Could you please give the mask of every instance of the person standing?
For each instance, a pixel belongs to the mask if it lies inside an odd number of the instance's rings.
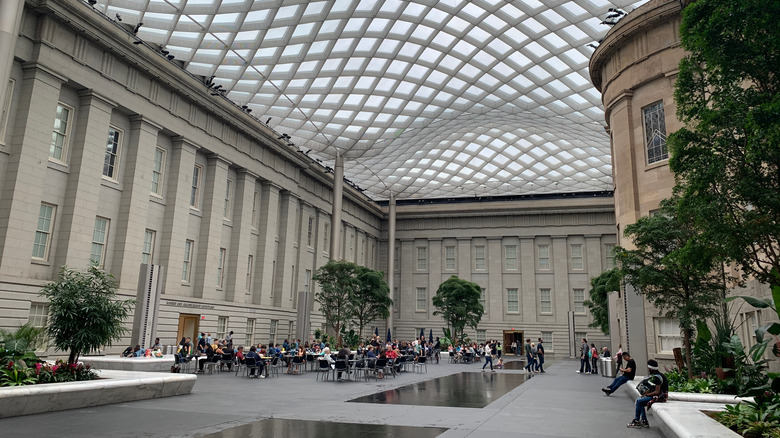
[[[635,415],[633,421],[626,425],[630,428],[648,428],[649,424],[647,418],[645,408],[656,402],[665,402],[668,396],[668,378],[662,373],[659,370],[657,361],[651,359],[647,361],[648,371],[648,378],[646,379],[650,387],[646,392],[642,393],[635,403]]]
[[[537,345],[537,356],[536,371],[542,373],[546,373],[543,369],[544,359],[544,352],[543,341],[541,337],[539,337]]]
[[[614,379],[612,383],[607,387],[602,388],[602,391],[608,396],[616,391],[621,386],[627,382],[634,379],[636,372],[636,364],[627,351],[622,354],[622,359],[627,362],[625,368],[620,368],[619,371],[623,373]]]
[[[597,368],[598,360],[598,351],[596,348],[594,343],[591,343],[590,354],[592,364],[591,369],[591,374],[598,374],[598,366]]]
[[[580,373],[586,372],[584,374],[590,374],[590,363],[588,355],[589,353],[589,346],[586,339],[582,338],[582,343],[580,347],[581,361],[581,365],[580,369],[575,372]]]
[[[517,345],[516,341],[513,340],[511,344],[511,350],[513,354],[517,355]]]
[[[532,368],[534,364],[533,357],[533,351],[532,351],[530,338],[527,337],[525,347],[524,347],[527,363],[526,368],[525,366],[526,371],[533,375],[534,372]]]

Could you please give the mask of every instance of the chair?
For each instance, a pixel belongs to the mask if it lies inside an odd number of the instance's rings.
[[[420,355],[414,365],[414,369],[420,368],[421,371],[424,366],[426,374],[427,372],[427,358],[428,357]]]
[[[292,364],[290,368],[290,373],[293,374],[300,374],[304,372],[305,370],[304,362],[304,358],[300,356],[294,356],[292,359]]]
[[[250,372],[248,371],[252,370],[253,371],[252,376],[258,376],[253,372],[258,369],[257,364],[257,359],[253,357],[249,357],[245,358],[245,363],[243,367],[244,372],[244,376],[250,376]]]
[[[387,359],[384,368],[384,372],[385,376],[392,375],[395,379],[397,375],[395,365],[396,359]]]
[[[386,359],[378,358],[380,359],[376,359],[374,366],[374,372],[375,378],[379,379],[378,378],[379,374],[382,373],[383,377],[384,378],[387,374],[386,368],[387,364],[387,359]]]
[[[350,371],[348,363],[346,360],[336,360],[334,370],[333,368],[334,378],[336,378],[338,373],[341,373],[342,377],[337,379],[339,381],[346,380],[350,380]]]
[[[181,373],[189,373],[193,357],[192,356],[188,357],[186,357],[179,355],[180,359],[179,360],[179,369]]]
[[[450,363],[457,363],[457,358],[454,352],[452,351],[450,351],[449,354],[449,359]]]
[[[210,358],[206,359],[207,361],[205,365],[208,371],[208,374],[212,374],[216,371],[218,370],[218,366],[221,360],[220,356],[215,355]]]
[[[223,366],[227,366],[229,371],[233,364],[233,354],[231,353],[223,353],[219,361],[219,368],[221,372],[221,370]]]
[[[367,361],[364,359],[359,359],[352,368],[355,373],[356,379],[361,376],[366,380],[368,379],[368,370],[366,365]]]
[[[394,360],[393,365],[395,367],[394,374],[402,372],[406,359],[404,356],[400,356]]]
[[[306,354],[306,361],[308,366],[308,370],[306,371],[315,371],[315,368],[317,363],[313,354]]]
[[[271,362],[268,366],[268,375],[270,376],[275,374],[278,378],[280,368],[282,368],[282,364],[278,357],[274,357]]]
[[[324,379],[327,380],[330,376],[331,369],[329,361],[325,359],[318,359],[317,378],[318,381],[320,376],[324,374]]]
[[[440,360],[440,354],[441,350],[439,349],[434,349],[433,352],[433,356],[435,360],[435,364],[439,364]]]

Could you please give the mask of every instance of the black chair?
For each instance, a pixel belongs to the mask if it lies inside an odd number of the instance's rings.
[[[215,355],[210,358],[208,358],[206,363],[205,366],[207,369],[209,374],[213,374],[215,370],[219,370],[219,365],[221,361],[221,356],[217,355]]]
[[[331,369],[329,361],[325,359],[318,359],[317,378],[318,381],[320,376],[324,374],[324,379],[327,380],[330,376]]]
[[[314,371],[316,366],[316,360],[314,355],[312,354],[306,354],[306,361],[308,366],[308,370],[306,371]]]
[[[350,380],[350,372],[348,362],[345,360],[336,360],[334,365],[336,366],[333,370],[334,374],[334,379],[338,374],[342,377],[338,377],[338,381],[346,380]]]
[[[424,366],[426,374],[427,372],[427,358],[428,357],[420,355],[414,364],[414,368],[420,368],[420,370],[422,370]]]
[[[229,371],[230,371],[233,364],[233,354],[231,353],[223,353],[219,362],[219,368],[221,372],[221,370],[223,366],[227,366]]]
[[[374,367],[374,372],[375,378],[379,378],[380,373],[381,374],[383,379],[387,374],[386,369],[387,363],[387,359],[378,358],[375,362]]]
[[[296,356],[292,358],[292,363],[290,369],[290,373],[293,374],[300,374],[304,372],[305,370],[304,362],[304,358],[300,356]]]
[[[279,370],[282,366],[282,362],[279,359],[279,357],[274,357],[268,367],[268,375],[270,376],[275,374],[278,378],[279,374]]]
[[[257,363],[257,359],[253,357],[245,357],[245,362],[243,367],[244,371],[244,376],[255,377],[259,376],[254,373],[258,370]]]

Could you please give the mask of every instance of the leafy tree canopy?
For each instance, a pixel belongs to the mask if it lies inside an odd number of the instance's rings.
[[[716,312],[724,296],[724,280],[718,255],[708,243],[701,240],[701,234],[692,226],[691,221],[679,217],[675,201],[666,200],[661,203],[660,213],[640,218],[637,222],[626,227],[625,236],[633,241],[637,249],[616,248],[616,258],[625,281],[637,288],[665,317],[677,319],[683,337],[683,344],[687,358],[691,358],[691,340],[697,319],[709,317]],[[692,372],[690,360],[688,360],[689,376]]]
[[[121,339],[128,330],[124,324],[135,304],[134,300],[116,301],[117,283],[113,276],[99,269],[94,264],[85,272],[73,270],[63,266],[60,272],[58,281],[46,284],[40,294],[49,300],[48,334],[57,350],[70,351],[68,363],[75,364],[81,354],[90,353]]]
[[[452,329],[452,339],[456,341],[460,340],[467,325],[475,329],[480,321],[484,311],[483,307],[479,301],[481,294],[481,287],[475,283],[461,279],[456,276],[452,276],[441,284],[432,300],[433,305],[437,308],[432,315],[441,315]]]
[[[582,303],[589,308],[594,321],[589,324],[589,327],[599,328],[605,334],[609,334],[609,319],[608,296],[609,292],[613,292],[619,290],[622,277],[619,270],[616,268],[604,272],[590,280],[591,288],[589,292],[590,299]]]
[[[315,295],[315,299],[320,305],[320,309],[327,323],[339,337],[336,345],[340,346],[341,342],[340,334],[342,326],[349,322],[351,315],[350,301],[360,285],[357,279],[360,267],[356,264],[343,260],[331,260],[316,271],[313,278],[320,285],[320,289]]]
[[[778,279],[771,275],[772,268],[780,268],[780,131],[780,18],[780,2],[761,0],[697,0],[684,9],[681,28],[682,47],[690,54],[681,61],[675,91],[678,118],[686,126],[668,137],[671,152],[670,167],[677,179],[676,193],[681,197],[680,206],[703,232],[703,238],[733,261],[739,263],[745,273],[754,275],[763,282],[778,285]]]
[[[363,328],[373,321],[380,319],[385,319],[389,316],[390,308],[393,302],[389,295],[389,288],[384,278],[384,273],[366,267],[360,266],[357,274],[358,286],[351,301],[351,322],[357,326],[359,339],[363,339]]]

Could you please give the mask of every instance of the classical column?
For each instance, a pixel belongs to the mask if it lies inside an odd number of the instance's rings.
[[[331,260],[339,260],[345,257],[342,252],[342,208],[343,186],[344,174],[343,161],[343,157],[337,153],[334,168],[334,180],[333,191],[332,214],[331,234],[330,257]]]
[[[300,210],[297,196],[289,192],[284,192],[281,197],[280,210],[279,238],[276,259],[276,281],[274,285],[274,306],[292,309],[296,296],[296,265],[299,243],[296,238],[296,234]]]
[[[116,104],[88,90],[81,90],[79,108],[73,121],[73,135],[68,154],[68,171],[66,188],[61,210],[57,252],[54,261],[54,266],[66,265],[80,269],[89,265],[96,216],[99,209],[102,174],[111,113]],[[110,265],[105,264],[106,270],[113,273]],[[111,235],[110,223],[108,231],[109,239]]]
[[[0,0],[0,67],[0,99],[0,111],[5,104],[9,81],[14,58],[15,49],[24,7],[24,0]]]
[[[394,293],[395,281],[395,244],[396,222],[396,202],[395,195],[391,192],[389,202],[388,225],[388,236],[387,243],[388,247],[387,278],[387,282],[391,298],[395,297]],[[387,328],[393,328],[393,318],[394,306],[391,306],[388,318],[387,319]]]
[[[207,166],[201,187],[203,188],[203,200],[201,208],[202,219],[201,217],[198,249],[196,250],[197,260],[194,271],[195,276],[193,297],[216,299],[216,290],[224,288],[224,269],[221,288],[218,284],[217,271],[221,247],[223,221],[225,217],[225,204],[229,163],[223,158],[215,154],[209,154]],[[227,261],[223,260],[223,267]]]
[[[153,167],[158,135],[161,127],[140,115],[132,115],[130,119],[130,130],[121,153],[125,163],[122,179],[123,183],[119,212],[114,229],[116,230],[113,261],[114,275],[120,280],[120,288],[136,290],[142,256],[151,188],[150,178]]]
[[[276,251],[278,231],[280,187],[270,182],[263,182],[261,195],[262,206],[259,210],[259,235],[257,244],[254,279],[252,298],[252,304],[270,305],[274,296],[274,287],[276,260]],[[269,291],[268,299],[263,297],[263,293]]]
[[[0,196],[0,274],[26,278],[30,275],[34,239],[44,188],[47,184],[46,177],[52,132],[61,86],[65,79],[36,64],[23,65],[24,76],[21,86],[20,101],[17,107],[15,135],[9,139],[9,154],[4,171],[0,176],[3,180]],[[52,273],[56,273],[57,268],[52,265]]]
[[[166,293],[173,295],[192,296],[192,292],[189,287],[191,280],[182,279],[182,272],[185,248],[185,242],[188,237],[188,228],[190,209],[190,198],[194,166],[198,147],[182,137],[177,137],[173,139],[168,169],[170,174],[166,179],[167,187],[165,199],[165,213],[162,233],[157,233],[161,238],[159,264],[167,268]],[[198,251],[198,241],[192,251]]]
[[[247,275],[247,269],[254,269],[249,264],[249,255],[255,256],[251,252],[251,241],[249,237],[257,225],[253,220],[253,212],[259,214],[260,200],[259,192],[255,201],[256,183],[258,176],[245,169],[238,169],[236,173],[236,177],[232,226],[231,239],[229,247],[225,283],[225,300],[229,302],[246,303],[252,300],[246,296],[252,293],[251,277]],[[254,205],[256,200],[259,205]]]

